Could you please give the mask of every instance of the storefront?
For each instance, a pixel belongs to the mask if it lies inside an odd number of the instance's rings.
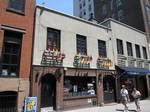
[[[116,89],[115,82],[115,77],[111,74],[112,75],[108,75],[104,76],[103,80],[103,84],[104,96],[104,103],[109,103],[117,101],[116,100],[116,91],[115,93]]]
[[[63,69],[62,67],[58,67],[40,66],[33,66],[32,79],[31,83],[32,82],[31,86],[32,96],[36,96],[37,97],[38,105],[38,110],[41,110],[41,112],[46,111],[50,111],[60,109],[64,108],[63,107],[63,75]]]
[[[97,105],[97,77],[96,70],[92,69],[88,69],[74,68],[68,68],[65,73],[64,76],[64,108],[72,107],[83,106],[88,106]]]
[[[136,87],[138,91],[139,90],[140,91],[142,95],[141,99],[144,99],[148,97],[148,93],[149,89],[147,83],[148,85],[147,81],[148,83],[147,77],[146,79],[147,76],[150,72],[150,71],[143,68],[137,68],[121,67],[117,67],[117,69],[119,76],[117,84],[118,82],[118,90],[122,89],[121,88],[122,83],[123,84],[127,86],[126,87],[129,92],[129,94],[132,101],[133,99],[131,95],[132,91],[133,91],[133,87]]]

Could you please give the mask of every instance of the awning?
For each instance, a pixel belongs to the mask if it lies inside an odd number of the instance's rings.
[[[120,71],[124,71],[121,73],[125,74],[130,75],[150,75],[150,70],[148,70],[143,68],[129,67],[118,67],[122,70]]]

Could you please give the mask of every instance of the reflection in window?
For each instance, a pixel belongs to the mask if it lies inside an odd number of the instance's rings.
[[[124,19],[124,15],[123,10],[119,10],[118,13],[118,20],[120,21]]]
[[[135,45],[136,55],[137,58],[141,58],[140,47],[139,45]]]
[[[64,83],[64,96],[65,98],[72,97],[76,97],[87,96],[91,96],[96,95],[96,79],[95,77],[79,76],[67,76],[63,79],[65,80]]]
[[[49,28],[48,27],[47,34],[47,49],[53,50],[57,50],[60,51],[60,31],[58,30],[53,29]]]
[[[106,42],[101,40],[98,40],[98,48],[99,56],[102,57],[107,57],[106,48]]]
[[[87,48],[86,37],[81,35],[76,35],[77,39],[76,37],[77,41],[77,54],[81,53],[79,54],[83,55],[87,55]]]
[[[8,0],[8,9],[14,10],[20,12],[24,12],[25,6],[25,0]]]
[[[122,5],[122,1],[120,0],[116,0],[117,7],[123,6]]]
[[[132,44],[129,42],[127,42],[127,50],[128,56],[133,56]]]
[[[142,47],[143,51],[143,58],[145,59],[149,58],[147,56],[147,52],[146,47]]]
[[[124,54],[123,47],[123,41],[119,39],[117,39],[117,50],[118,54],[122,54],[123,55]]]
[[[5,31],[4,34],[4,40],[2,54],[2,71],[1,76],[6,76],[6,77],[10,76],[14,77],[12,76],[17,76],[19,72],[20,57],[21,51],[21,50],[22,34],[20,33],[9,31]]]

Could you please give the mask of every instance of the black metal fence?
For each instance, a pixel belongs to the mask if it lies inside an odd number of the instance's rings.
[[[17,110],[17,94],[7,95],[9,94],[3,94],[5,93],[1,94],[0,92],[0,112],[16,112]]]

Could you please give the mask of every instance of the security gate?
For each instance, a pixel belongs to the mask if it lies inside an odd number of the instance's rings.
[[[17,110],[17,92],[0,92],[0,112],[16,112]]]

